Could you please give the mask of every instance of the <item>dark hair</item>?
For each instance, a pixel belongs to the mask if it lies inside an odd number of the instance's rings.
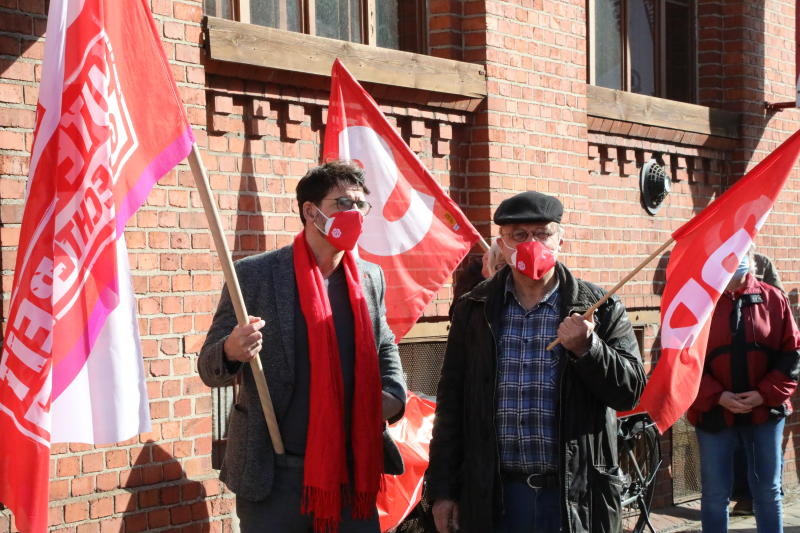
[[[333,189],[339,186],[356,186],[364,190],[368,195],[369,191],[365,185],[364,170],[351,162],[340,160],[335,160],[310,169],[298,183],[296,189],[297,201],[301,220],[304,225],[305,221],[302,209],[303,204],[308,201],[317,204]]]

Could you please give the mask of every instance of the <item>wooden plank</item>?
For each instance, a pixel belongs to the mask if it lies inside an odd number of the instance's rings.
[[[251,17],[250,0],[238,0],[239,9],[238,12],[239,21],[242,23],[250,23]]]
[[[434,340],[446,340],[450,327],[450,321],[441,321],[437,322],[416,322],[404,337],[404,342],[422,342]]]
[[[278,0],[278,11],[277,15],[278,23],[278,27],[282,29],[288,29],[288,11],[287,0]]]
[[[305,14],[305,17],[303,29],[303,33],[310,35],[314,35],[317,33],[316,24],[316,0],[303,0],[303,10]]]
[[[365,44],[372,46],[377,46],[377,18],[376,0],[364,0],[364,8],[366,15],[361,18],[365,22],[364,26],[365,34]]]
[[[587,108],[588,115],[598,117],[703,134],[731,138],[739,138],[740,114],[723,110],[692,104],[588,85],[587,90],[588,103]]]
[[[645,308],[641,309],[628,309],[627,312],[630,322],[634,325],[659,324],[660,322],[660,313],[659,309],[648,309]]]
[[[209,57],[213,60],[237,63],[301,73],[329,76],[332,63],[338,57],[359,81],[424,90],[481,99],[487,95],[485,70],[482,65],[375,47],[354,43],[241,23],[214,17],[207,17]]]

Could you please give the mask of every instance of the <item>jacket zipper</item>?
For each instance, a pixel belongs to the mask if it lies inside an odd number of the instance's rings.
[[[572,524],[570,519],[568,489],[566,482],[567,473],[566,454],[566,442],[563,436],[563,405],[566,396],[564,390],[565,378],[569,356],[562,346],[563,361],[560,361],[559,392],[558,415],[559,462],[560,466],[559,480],[561,487],[561,505],[562,515],[567,523],[563,525],[569,533],[573,531]],[[585,314],[585,310],[581,312],[577,310],[571,309],[567,311],[562,320],[573,313]],[[591,516],[589,522],[591,528]],[[591,514],[591,503],[589,510]],[[563,513],[566,509],[567,513]]]
[[[492,430],[494,434],[494,439],[496,459],[496,475],[499,482],[498,486],[500,497],[501,513],[504,513],[504,491],[502,479],[500,472],[500,458],[499,445],[497,437],[496,422],[496,394],[498,374],[498,365],[497,340],[492,326],[492,322],[488,318],[486,302],[484,302],[483,313],[491,335],[494,354],[494,364],[495,366],[492,387]]]

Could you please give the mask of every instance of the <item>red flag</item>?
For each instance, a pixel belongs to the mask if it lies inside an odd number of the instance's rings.
[[[51,441],[112,442],[126,439],[150,427],[131,282],[123,236],[125,223],[145,200],[153,184],[187,155],[194,140],[146,0],[51,0],[35,135],[9,315],[0,368],[0,500],[11,508],[21,531],[44,532],[48,527],[49,451]]]
[[[324,156],[326,160],[336,159],[357,160],[364,166],[372,209],[365,219],[365,230],[359,241],[359,252],[361,257],[382,267],[387,279],[387,320],[398,341],[411,328],[425,307],[480,236],[455,203],[444,192],[428,171],[385,118],[375,102],[337,58],[332,68],[331,98],[326,131]]]
[[[435,413],[435,401],[424,399],[409,391],[407,397],[405,413],[402,419],[389,427],[389,432],[399,449],[406,469],[402,475],[384,475],[381,490],[378,495],[377,504],[381,531],[386,532],[398,526],[420,501],[423,487],[423,478],[429,462],[429,445],[432,435],[433,420]]]
[[[661,303],[661,354],[654,371],[644,391],[638,410],[648,412],[663,434],[688,408],[696,397],[702,372],[709,330],[709,320],[718,299],[730,280],[737,265],[750,246],[769,213],[797,160],[800,149],[800,133],[798,131],[699,214],[672,234],[676,244],[670,256],[667,271],[667,281]]]

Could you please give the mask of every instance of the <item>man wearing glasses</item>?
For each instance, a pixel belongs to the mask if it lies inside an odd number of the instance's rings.
[[[426,482],[438,532],[590,532],[620,531],[620,489],[622,481],[616,458],[616,410],[629,410],[637,404],[646,380],[636,340],[623,305],[615,296],[599,308],[591,322],[581,316],[604,295],[599,287],[574,277],[557,258],[563,242],[562,205],[557,198],[535,192],[524,192],[501,202],[493,217],[501,233],[496,242],[509,265],[456,302],[437,395],[437,407]],[[545,347],[558,337],[561,344],[549,352]]]
[[[385,420],[394,421],[403,416],[405,387],[397,346],[385,319],[383,274],[378,266],[357,259],[353,253],[369,205],[362,169],[344,162],[333,162],[312,169],[297,183],[297,201],[303,228],[290,246],[238,260],[236,270],[250,318],[250,324],[238,326],[227,287],[223,288],[221,299],[198,362],[200,376],[208,386],[227,386],[239,376],[240,387],[228,427],[227,448],[219,478],[237,495],[236,504],[242,533],[268,531],[277,533],[323,531],[379,533],[375,502],[382,472],[402,473],[402,463],[397,448],[384,431]],[[250,367],[247,363],[256,356],[261,357],[286,452],[285,456],[274,454]]]

